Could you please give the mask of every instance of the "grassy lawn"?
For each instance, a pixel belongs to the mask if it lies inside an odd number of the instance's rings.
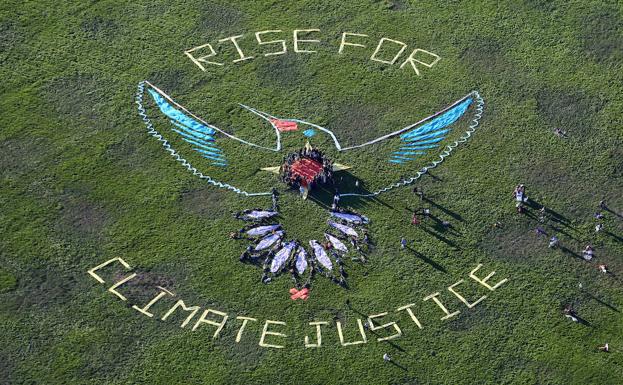
[[[622,384],[623,373],[623,4],[612,1],[386,1],[117,1],[4,1],[0,8],[0,384]],[[237,261],[247,243],[229,239],[228,234],[245,225],[230,214],[244,209],[270,206],[270,197],[244,197],[206,183],[180,166],[145,129],[134,102],[138,82],[148,80],[195,114],[241,138],[267,146],[275,145],[274,133],[238,102],[282,117],[296,117],[331,128],[344,146],[356,145],[412,124],[477,89],[487,103],[477,133],[440,165],[415,183],[426,192],[423,202],[407,186],[373,198],[343,198],[343,204],[370,217],[369,233],[374,243],[367,265],[347,261],[349,289],[317,277],[307,301],[290,301],[291,279],[283,276],[266,285],[259,283],[260,269]],[[260,167],[278,165],[283,155],[305,144],[300,133],[283,134],[284,153],[255,152],[246,147],[222,144],[233,166],[221,170],[195,157],[192,163],[206,173],[252,192],[280,189],[280,220],[291,239],[321,239],[327,216],[326,207],[311,200],[304,201]],[[394,168],[372,150],[338,153],[326,134],[311,139],[337,161],[353,167],[345,184],[359,178],[371,192],[401,177],[413,176],[419,168]],[[393,328],[367,332],[367,344],[341,346],[337,324],[342,325],[346,342],[358,339],[357,320],[388,311],[378,323],[397,322],[403,335],[383,342]],[[391,65],[369,60],[381,37],[407,43],[402,59]],[[183,52],[206,43],[229,47],[212,59],[226,64],[199,69]],[[263,56],[280,46],[257,45],[255,31],[280,30],[287,47],[285,55]],[[433,68],[420,67],[419,77],[403,59],[417,47],[440,56]],[[204,309],[216,309],[229,317],[217,339],[213,324],[190,330]],[[517,183],[524,183],[534,204],[524,215],[516,214],[511,193]],[[448,231],[432,220],[412,227],[411,214],[415,208],[430,208],[434,216],[453,225]],[[183,311],[161,319],[177,300],[202,309],[185,328]],[[297,29],[319,29],[300,38],[321,40],[300,46],[316,53],[294,53],[291,33]],[[338,55],[342,31],[363,34],[366,47],[348,47]],[[159,285],[176,294],[153,305],[151,318],[136,311],[157,294]],[[489,283],[509,280],[492,292],[468,276],[480,263],[479,278],[496,271]],[[265,341],[285,348],[259,347],[265,320],[286,322],[269,328],[288,337],[269,335]],[[237,51],[217,40],[238,35],[241,50],[255,58],[234,63]],[[463,278],[459,290],[469,301],[488,296],[470,310],[446,288]],[[325,321],[320,348],[305,348],[304,337],[315,340],[313,321]],[[86,271],[119,256],[133,269],[114,263],[101,270],[102,285]],[[560,238],[562,248],[552,249],[534,232],[537,226]],[[448,311],[461,313],[443,321],[441,309],[425,297],[438,291]],[[138,276],[119,289],[126,302],[106,289],[132,272]],[[604,230],[596,234],[594,214],[605,199]],[[571,304],[583,322],[573,322],[563,316],[562,308]],[[579,256],[587,243],[595,247],[595,259],[588,263]],[[411,303],[422,329],[400,307]],[[239,342],[235,342],[242,317],[251,317]],[[541,204],[549,209],[545,223],[537,221]],[[165,119],[153,118],[158,130],[167,131]],[[553,134],[555,127],[566,130],[566,139]],[[405,251],[398,246],[403,235],[410,243]],[[611,274],[600,274],[597,265],[606,264]],[[391,354],[393,363],[383,362],[383,353]],[[610,353],[596,349],[607,341]]]

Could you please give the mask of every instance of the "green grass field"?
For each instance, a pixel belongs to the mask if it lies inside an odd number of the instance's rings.
[[[0,384],[623,384],[623,4],[615,1],[434,2],[430,1],[193,1],[2,1],[0,10]],[[370,217],[369,232],[375,244],[367,265],[347,262],[350,289],[316,278],[307,302],[289,300],[290,279],[284,276],[267,285],[259,284],[260,270],[237,260],[246,245],[227,236],[244,225],[230,214],[251,207],[269,207],[269,197],[248,198],[211,186],[178,165],[147,132],[133,101],[140,80],[148,80],[197,114],[243,138],[269,145],[275,141],[271,131],[237,106],[240,102],[268,112],[305,119],[332,128],[344,144],[353,145],[401,128],[431,114],[476,89],[486,101],[485,113],[473,138],[418,183],[428,199],[421,203],[408,186],[372,199],[345,199],[343,203]],[[268,159],[241,148],[229,153],[236,166],[225,170],[202,169],[256,192],[275,184],[281,191],[281,216],[288,235],[304,240],[321,237],[327,210],[290,192],[271,174],[257,172],[258,162],[277,162],[284,153]],[[409,44],[404,55],[419,47],[441,56],[440,61],[417,76],[413,70],[369,60],[375,45],[383,36]],[[240,46],[255,59],[234,63],[235,50],[213,58],[228,64],[200,70],[183,51],[241,33]],[[218,339],[213,339],[214,325],[180,328],[185,316],[177,313],[163,321],[162,317],[180,297],[187,304],[224,311],[230,316]],[[368,332],[366,344],[341,347],[336,325],[339,320],[349,341],[357,339],[356,320],[384,312],[402,328],[402,337],[378,343],[391,329]],[[355,166],[351,174],[371,186],[382,185],[390,169],[375,162],[373,150],[338,160]],[[256,44],[254,32],[282,29],[289,53],[279,56],[262,56],[270,47]],[[537,204],[524,215],[516,214],[511,193],[517,183],[526,183],[528,194]],[[316,53],[293,53],[292,31],[296,29],[320,29],[310,37]],[[453,223],[447,232],[430,220],[417,227],[409,224],[413,208],[428,207],[437,218]],[[367,48],[352,48],[338,55],[341,32],[368,34]],[[156,303],[152,319],[136,311],[158,293],[157,285],[171,290],[177,298]],[[265,319],[287,323],[270,328],[288,337],[268,336],[269,343],[286,345],[282,350],[258,346]],[[115,264],[100,271],[107,284],[99,284],[86,270],[117,256],[133,268],[131,272]],[[486,299],[470,310],[445,288],[464,278],[461,290],[470,301],[487,294]],[[479,277],[497,271],[490,283],[510,279],[491,292],[467,276],[480,263]],[[312,321],[326,321],[321,348],[304,348],[304,337],[316,338]],[[443,322],[441,309],[423,297],[438,291],[447,308],[461,313]],[[129,300],[124,302],[106,289],[133,271],[138,277],[119,289]],[[605,231],[596,234],[594,215],[602,198],[606,200]],[[536,225],[559,237],[564,249],[548,249],[547,238],[535,235]],[[423,328],[419,330],[407,313],[394,310],[411,302]],[[304,144],[301,135],[284,136],[284,146],[294,151]],[[234,341],[240,325],[235,316],[252,317],[239,344]],[[565,305],[572,305],[584,322],[574,323],[561,314]],[[590,242],[597,258],[588,263],[577,255]],[[550,213],[545,224],[537,222],[539,205],[545,205]],[[400,236],[409,238],[411,250],[399,250]],[[567,139],[553,135],[554,128],[566,129]],[[612,274],[600,274],[597,265],[605,263]],[[394,363],[383,362],[383,353],[391,354]],[[596,349],[607,341],[610,353]]]

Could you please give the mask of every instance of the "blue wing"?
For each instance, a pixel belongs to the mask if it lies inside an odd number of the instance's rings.
[[[400,135],[401,147],[392,153],[389,161],[390,163],[401,164],[415,160],[424,155],[431,149],[438,148],[441,141],[445,139],[451,130],[447,128],[464,115],[468,108],[474,100],[470,97],[450,108],[426,123],[416,128],[406,131]]]
[[[210,161],[212,165],[223,167],[227,165],[227,161],[222,151],[217,145],[215,139],[216,130],[201,123],[190,117],[179,109],[175,107],[162,96],[152,88],[147,88],[148,91],[159,108],[169,119],[171,124],[171,130],[179,135],[185,141],[193,146],[192,148],[202,156]]]

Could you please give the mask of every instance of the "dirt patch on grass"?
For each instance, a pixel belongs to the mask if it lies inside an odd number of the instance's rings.
[[[0,143],[2,150],[0,153],[0,175],[5,176],[20,174],[18,175],[29,173],[42,165],[47,157],[49,151],[50,145],[47,139],[39,137],[32,137],[28,138],[11,138]]]
[[[164,288],[172,292],[175,292],[174,287],[175,279],[171,276],[174,274],[161,273],[157,271],[145,271],[141,272],[137,272],[135,277],[123,285],[123,295],[130,299],[131,302],[140,304],[142,303],[146,303],[155,297],[159,291],[158,287]],[[128,272],[122,272],[114,275],[114,281],[117,282],[128,276]]]
[[[112,120],[102,119],[105,104],[110,102],[110,97],[105,91],[108,84],[101,79],[92,74],[76,74],[55,79],[43,86],[40,90],[41,97],[61,118],[71,121],[74,126],[78,122],[97,129],[112,129],[116,123]]]
[[[480,242],[479,246],[492,256],[498,259],[514,261],[522,261],[526,263],[530,263],[530,257],[534,256],[538,251],[538,247],[548,247],[545,238],[537,238],[532,223],[526,220],[523,217],[510,222],[504,223],[502,228],[492,228],[483,238]]]
[[[227,206],[223,204],[225,197],[224,192],[211,187],[201,187],[201,188],[189,190],[182,192],[180,199],[182,207],[186,210],[192,213],[208,219],[217,219],[229,213]]]
[[[88,39],[109,39],[113,37],[119,28],[117,24],[114,20],[104,18],[100,16],[96,16],[96,17],[85,20],[81,24],[81,31],[85,34]]]
[[[378,137],[378,131],[379,123],[384,112],[379,106],[371,104],[359,103],[351,101],[338,105],[337,109],[332,112],[331,125],[335,130],[339,138],[342,145],[356,145]]]
[[[45,310],[63,305],[73,300],[76,292],[84,290],[84,284],[85,280],[79,280],[72,274],[50,265],[44,267],[30,268],[25,270],[20,279],[15,290],[15,295],[11,297],[7,304],[7,308],[18,310],[37,308],[41,310]]]
[[[487,37],[479,37],[469,43],[468,47],[461,52],[461,60],[465,61],[475,72],[490,73],[499,73],[505,71],[510,64],[504,57],[502,46],[498,41]]]
[[[530,92],[530,88],[526,86],[532,82],[532,79],[528,78],[525,71],[523,71],[515,65],[513,61],[506,56],[507,49],[502,42],[496,40],[490,37],[482,36],[477,36],[472,40],[470,40],[460,54],[460,58],[470,73],[477,74],[481,77],[492,78],[499,86],[499,91],[507,98],[517,100],[523,100],[534,97]],[[495,109],[495,105],[487,105],[487,111],[486,115],[488,119],[492,119]],[[477,80],[482,83],[482,78]]]
[[[392,11],[400,11],[404,10],[408,8],[408,2],[404,0],[382,0],[382,3],[385,8]]]
[[[187,92],[190,87],[187,73],[177,69],[165,69],[167,70],[158,71],[150,73],[147,78],[149,81],[165,92],[174,96],[175,98],[175,94],[179,92]]]
[[[246,19],[246,15],[236,8],[223,4],[215,4],[206,2],[200,12],[199,28],[203,31],[221,32],[238,31],[240,26],[243,24]]]
[[[140,131],[129,133],[129,134],[119,142],[109,145],[104,154],[104,158],[116,164],[131,170],[143,170],[152,158],[148,151],[146,149],[146,143],[151,139],[144,132]]]
[[[537,107],[539,115],[546,121],[549,126],[562,128],[567,131],[569,135],[576,136],[585,136],[590,134],[591,128],[596,119],[596,114],[604,107],[604,102],[598,98],[587,95],[581,91],[565,91],[550,89],[545,89],[537,93]]]
[[[2,268],[0,268],[0,293],[11,291],[15,289],[17,284],[17,280],[15,276],[10,272]]]
[[[6,52],[18,44],[23,40],[23,35],[18,31],[18,26],[13,20],[7,20],[0,22],[0,36],[2,37],[0,40],[0,52],[2,53]]]
[[[619,10],[615,6],[606,5],[606,6],[592,10],[586,14],[583,14],[579,22],[584,51],[591,57],[598,62],[602,62],[610,60],[621,60],[623,57],[623,19],[621,19]]]
[[[102,232],[111,219],[108,211],[100,204],[91,201],[86,198],[83,193],[75,191],[64,192],[60,199],[60,213],[59,230],[64,233],[68,232],[77,237],[83,240],[99,240],[103,238]]]
[[[302,85],[308,83],[309,72],[305,71],[305,63],[298,55],[290,54],[279,56],[271,60],[264,60],[258,63],[256,74],[261,83],[274,87],[284,88],[293,91]]]

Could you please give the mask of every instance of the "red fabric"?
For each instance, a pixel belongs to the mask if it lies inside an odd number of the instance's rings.
[[[302,185],[307,186],[313,181],[314,177],[320,173],[323,169],[323,165],[319,162],[311,159],[305,158],[298,160],[291,165],[291,175],[293,179],[297,176],[300,176],[302,180]]]
[[[292,121],[275,119],[271,119],[271,121],[277,128],[280,132],[290,131],[294,131],[298,129],[297,123]]]
[[[295,288],[291,288],[289,291],[292,295],[289,297],[293,300],[300,299],[307,300],[307,299],[309,295],[309,290],[308,288],[304,288],[300,291]]]

